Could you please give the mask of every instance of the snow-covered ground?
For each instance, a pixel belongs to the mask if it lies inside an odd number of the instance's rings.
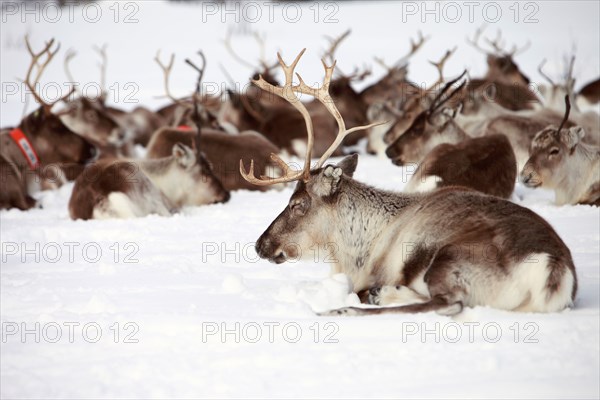
[[[480,397],[599,398],[600,352],[600,210],[585,206],[554,207],[551,193],[517,187],[515,201],[536,211],[550,222],[573,252],[580,285],[575,309],[558,314],[543,315],[505,312],[486,308],[468,309],[454,319],[433,314],[380,316],[364,318],[317,318],[314,311],[358,303],[344,276],[329,276],[328,250],[316,249],[309,259],[275,266],[257,258],[252,244],[286,204],[292,189],[265,193],[235,192],[227,204],[190,208],[170,218],[151,217],[125,221],[70,221],[67,209],[72,183],[56,191],[38,195],[44,209],[0,211],[2,249],[0,311],[2,326],[0,389],[1,398],[334,397]],[[29,61],[19,39],[28,31],[36,44],[52,36],[80,53],[71,66],[81,84],[98,81],[98,73],[92,44],[108,43],[109,62],[108,81],[123,108],[136,105],[123,101],[127,82],[140,90],[130,97],[152,107],[165,102],[154,97],[162,93],[160,69],[151,61],[158,48],[179,55],[173,78],[173,92],[189,93],[195,74],[181,60],[202,47],[209,61],[205,88],[227,81],[218,66],[220,62],[243,86],[249,71],[233,62],[220,43],[229,28],[239,32],[254,28],[267,36],[267,56],[279,49],[289,58],[305,45],[309,50],[298,68],[307,82],[320,80],[322,71],[318,59],[324,34],[335,35],[352,26],[353,33],[339,50],[340,67],[347,72],[378,55],[390,61],[406,50],[408,38],[419,29],[433,37],[411,63],[410,78],[423,83],[435,79],[435,71],[425,60],[439,58],[445,49],[457,43],[460,48],[448,64],[448,77],[469,66],[473,77],[485,71],[483,57],[465,44],[463,38],[483,22],[483,3],[476,7],[470,24],[467,3],[456,2],[464,16],[457,24],[442,21],[455,15],[441,3],[404,3],[440,10],[440,23],[431,15],[408,15],[413,9],[399,3],[297,3],[302,16],[296,23],[294,9],[255,3],[262,14],[260,21],[234,25],[235,17],[257,20],[247,6],[229,3],[230,15],[218,3],[174,4],[147,2],[105,2],[98,23],[86,21],[79,7],[56,22],[51,9],[40,9],[48,21],[35,23],[35,15],[5,9],[0,27],[2,51],[2,126],[17,123],[23,113],[22,93],[10,94]],[[549,58],[548,72],[559,75],[563,54],[577,44],[576,74],[580,84],[599,76],[599,2],[552,2],[519,3],[519,23],[509,2],[498,3],[503,14],[498,23],[489,23],[490,34],[501,26],[508,43],[532,41],[532,47],[516,60],[535,82],[539,60]],[[355,178],[381,188],[401,190],[410,173],[384,160],[362,155]],[[252,37],[233,36],[240,52],[255,59],[257,51]],[[65,81],[60,61],[49,68],[45,83]],[[536,23],[523,23],[524,17],[535,11]],[[324,21],[331,12],[337,23]],[[139,22],[125,24],[126,16]],[[88,20],[97,15],[89,8]]]

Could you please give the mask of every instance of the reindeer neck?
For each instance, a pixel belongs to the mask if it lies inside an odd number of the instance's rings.
[[[172,156],[156,159],[147,159],[131,161],[134,163],[145,173],[151,178],[163,175],[165,171],[170,168],[174,161]]]
[[[583,143],[579,143],[572,156],[574,160],[567,164],[567,169],[562,180],[558,183],[556,193],[556,203],[561,205],[564,204],[574,204],[587,196],[591,188],[600,181],[600,151],[595,147]]]
[[[338,249],[350,249],[346,252],[338,251],[337,258],[336,272],[349,272],[354,269],[363,267],[369,256],[369,250],[384,227],[388,225],[389,221],[399,214],[407,207],[419,199],[421,195],[408,195],[380,190],[363,184],[349,178],[344,177],[340,185],[340,191],[337,196],[334,212],[333,230],[331,238]]]

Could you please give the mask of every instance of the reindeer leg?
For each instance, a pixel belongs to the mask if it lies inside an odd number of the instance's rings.
[[[470,253],[463,251],[456,251],[457,247],[446,246],[438,251],[423,279],[427,284],[431,296],[430,300],[423,302],[391,307],[373,308],[366,308],[348,307],[320,313],[321,316],[335,316],[346,315],[350,316],[395,313],[417,313],[434,311],[442,315],[455,315],[462,311],[463,306],[467,291],[464,286],[465,278],[462,274],[466,263],[470,263],[468,259]],[[411,301],[422,300],[422,296],[408,288],[400,286],[398,290],[392,286],[393,289],[375,288],[370,290],[370,296],[381,304],[388,301],[407,300]]]
[[[404,305],[416,303],[423,303],[430,299],[429,298],[421,295],[410,288],[409,287],[400,285],[396,286],[387,285],[382,287],[371,288],[368,292],[368,296],[367,303],[375,305],[384,306],[396,304],[397,305]]]
[[[455,315],[462,311],[463,306],[461,302],[448,303],[448,301],[442,296],[438,296],[424,303],[420,303],[401,306],[374,308],[369,308],[347,307],[320,313],[317,314],[320,316],[348,316],[371,315],[375,315],[393,313],[419,313],[435,311],[439,314],[444,315]]]

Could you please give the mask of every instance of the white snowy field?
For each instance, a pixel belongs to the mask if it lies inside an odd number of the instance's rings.
[[[556,314],[510,313],[487,308],[468,309],[454,319],[433,314],[337,318],[317,317],[314,312],[358,303],[344,276],[329,276],[328,249],[316,249],[306,260],[277,265],[258,259],[252,245],[286,204],[293,189],[263,193],[235,191],[227,204],[189,208],[170,218],[151,217],[125,221],[70,221],[66,206],[73,186],[69,184],[56,191],[38,194],[42,209],[1,211],[0,317],[2,324],[0,391],[1,398],[281,398],[314,397],[359,398],[600,398],[600,209],[586,206],[553,206],[551,193],[517,187],[513,200],[546,217],[572,251],[580,284],[575,309]],[[297,3],[302,17],[295,23],[293,9],[256,3],[263,16],[258,21],[243,4],[229,3],[229,14],[218,3],[172,4],[153,2],[103,2],[98,23],[91,22],[93,9],[83,19],[81,6],[58,20],[40,5],[40,22],[21,8],[5,10],[0,27],[2,56],[2,98],[0,118],[2,127],[19,122],[23,109],[22,91],[11,94],[29,61],[20,39],[27,31],[37,45],[51,36],[80,53],[71,66],[82,86],[99,80],[92,44],[109,43],[108,83],[114,87],[112,102],[129,109],[137,104],[124,101],[124,95],[152,107],[163,104],[160,69],[151,61],[158,48],[179,55],[172,81],[173,92],[184,95],[193,87],[194,73],[181,61],[202,47],[208,59],[205,89],[228,82],[217,66],[221,62],[242,87],[250,71],[231,60],[220,41],[229,29],[261,31],[267,37],[267,56],[279,49],[289,58],[303,47],[309,48],[298,69],[307,82],[320,80],[322,71],[317,58],[324,44],[323,34],[335,35],[352,26],[353,33],[339,50],[339,66],[347,72],[379,55],[390,61],[407,50],[408,40],[419,29],[432,37],[411,63],[410,77],[419,83],[435,80],[435,71],[425,60],[439,58],[444,50],[456,44],[460,47],[448,64],[448,77],[468,67],[474,77],[486,71],[483,57],[465,44],[463,39],[484,22],[481,2],[469,23],[467,3],[457,2],[464,15],[458,23],[436,22],[435,15],[406,15],[411,10],[399,3]],[[533,9],[520,2],[518,23],[510,2],[498,3],[503,15],[488,26],[490,35],[500,26],[509,43],[533,42],[530,49],[515,59],[534,81],[538,79],[536,68],[541,59],[548,58],[547,71],[557,77],[562,67],[562,56],[577,43],[576,75],[580,84],[599,76],[599,2],[535,2]],[[381,188],[401,190],[411,173],[382,159],[361,155],[355,178]],[[257,49],[251,36],[233,36],[241,53],[256,58]],[[61,62],[55,62],[44,79],[51,96],[52,82],[65,82]],[[438,6],[442,14],[442,3],[413,3],[419,9]],[[534,10],[538,23],[522,22]],[[234,25],[236,17],[257,20]],[[326,16],[333,12],[337,23],[326,23]],[[137,93],[127,91],[126,83],[134,83]],[[374,79],[383,71],[373,64]],[[125,24],[126,15],[139,21]]]

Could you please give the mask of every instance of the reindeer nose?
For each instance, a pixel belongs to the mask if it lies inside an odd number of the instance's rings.
[[[388,158],[392,159],[396,157],[397,155],[396,149],[395,149],[393,145],[389,145],[391,146],[388,146],[385,152]]]

